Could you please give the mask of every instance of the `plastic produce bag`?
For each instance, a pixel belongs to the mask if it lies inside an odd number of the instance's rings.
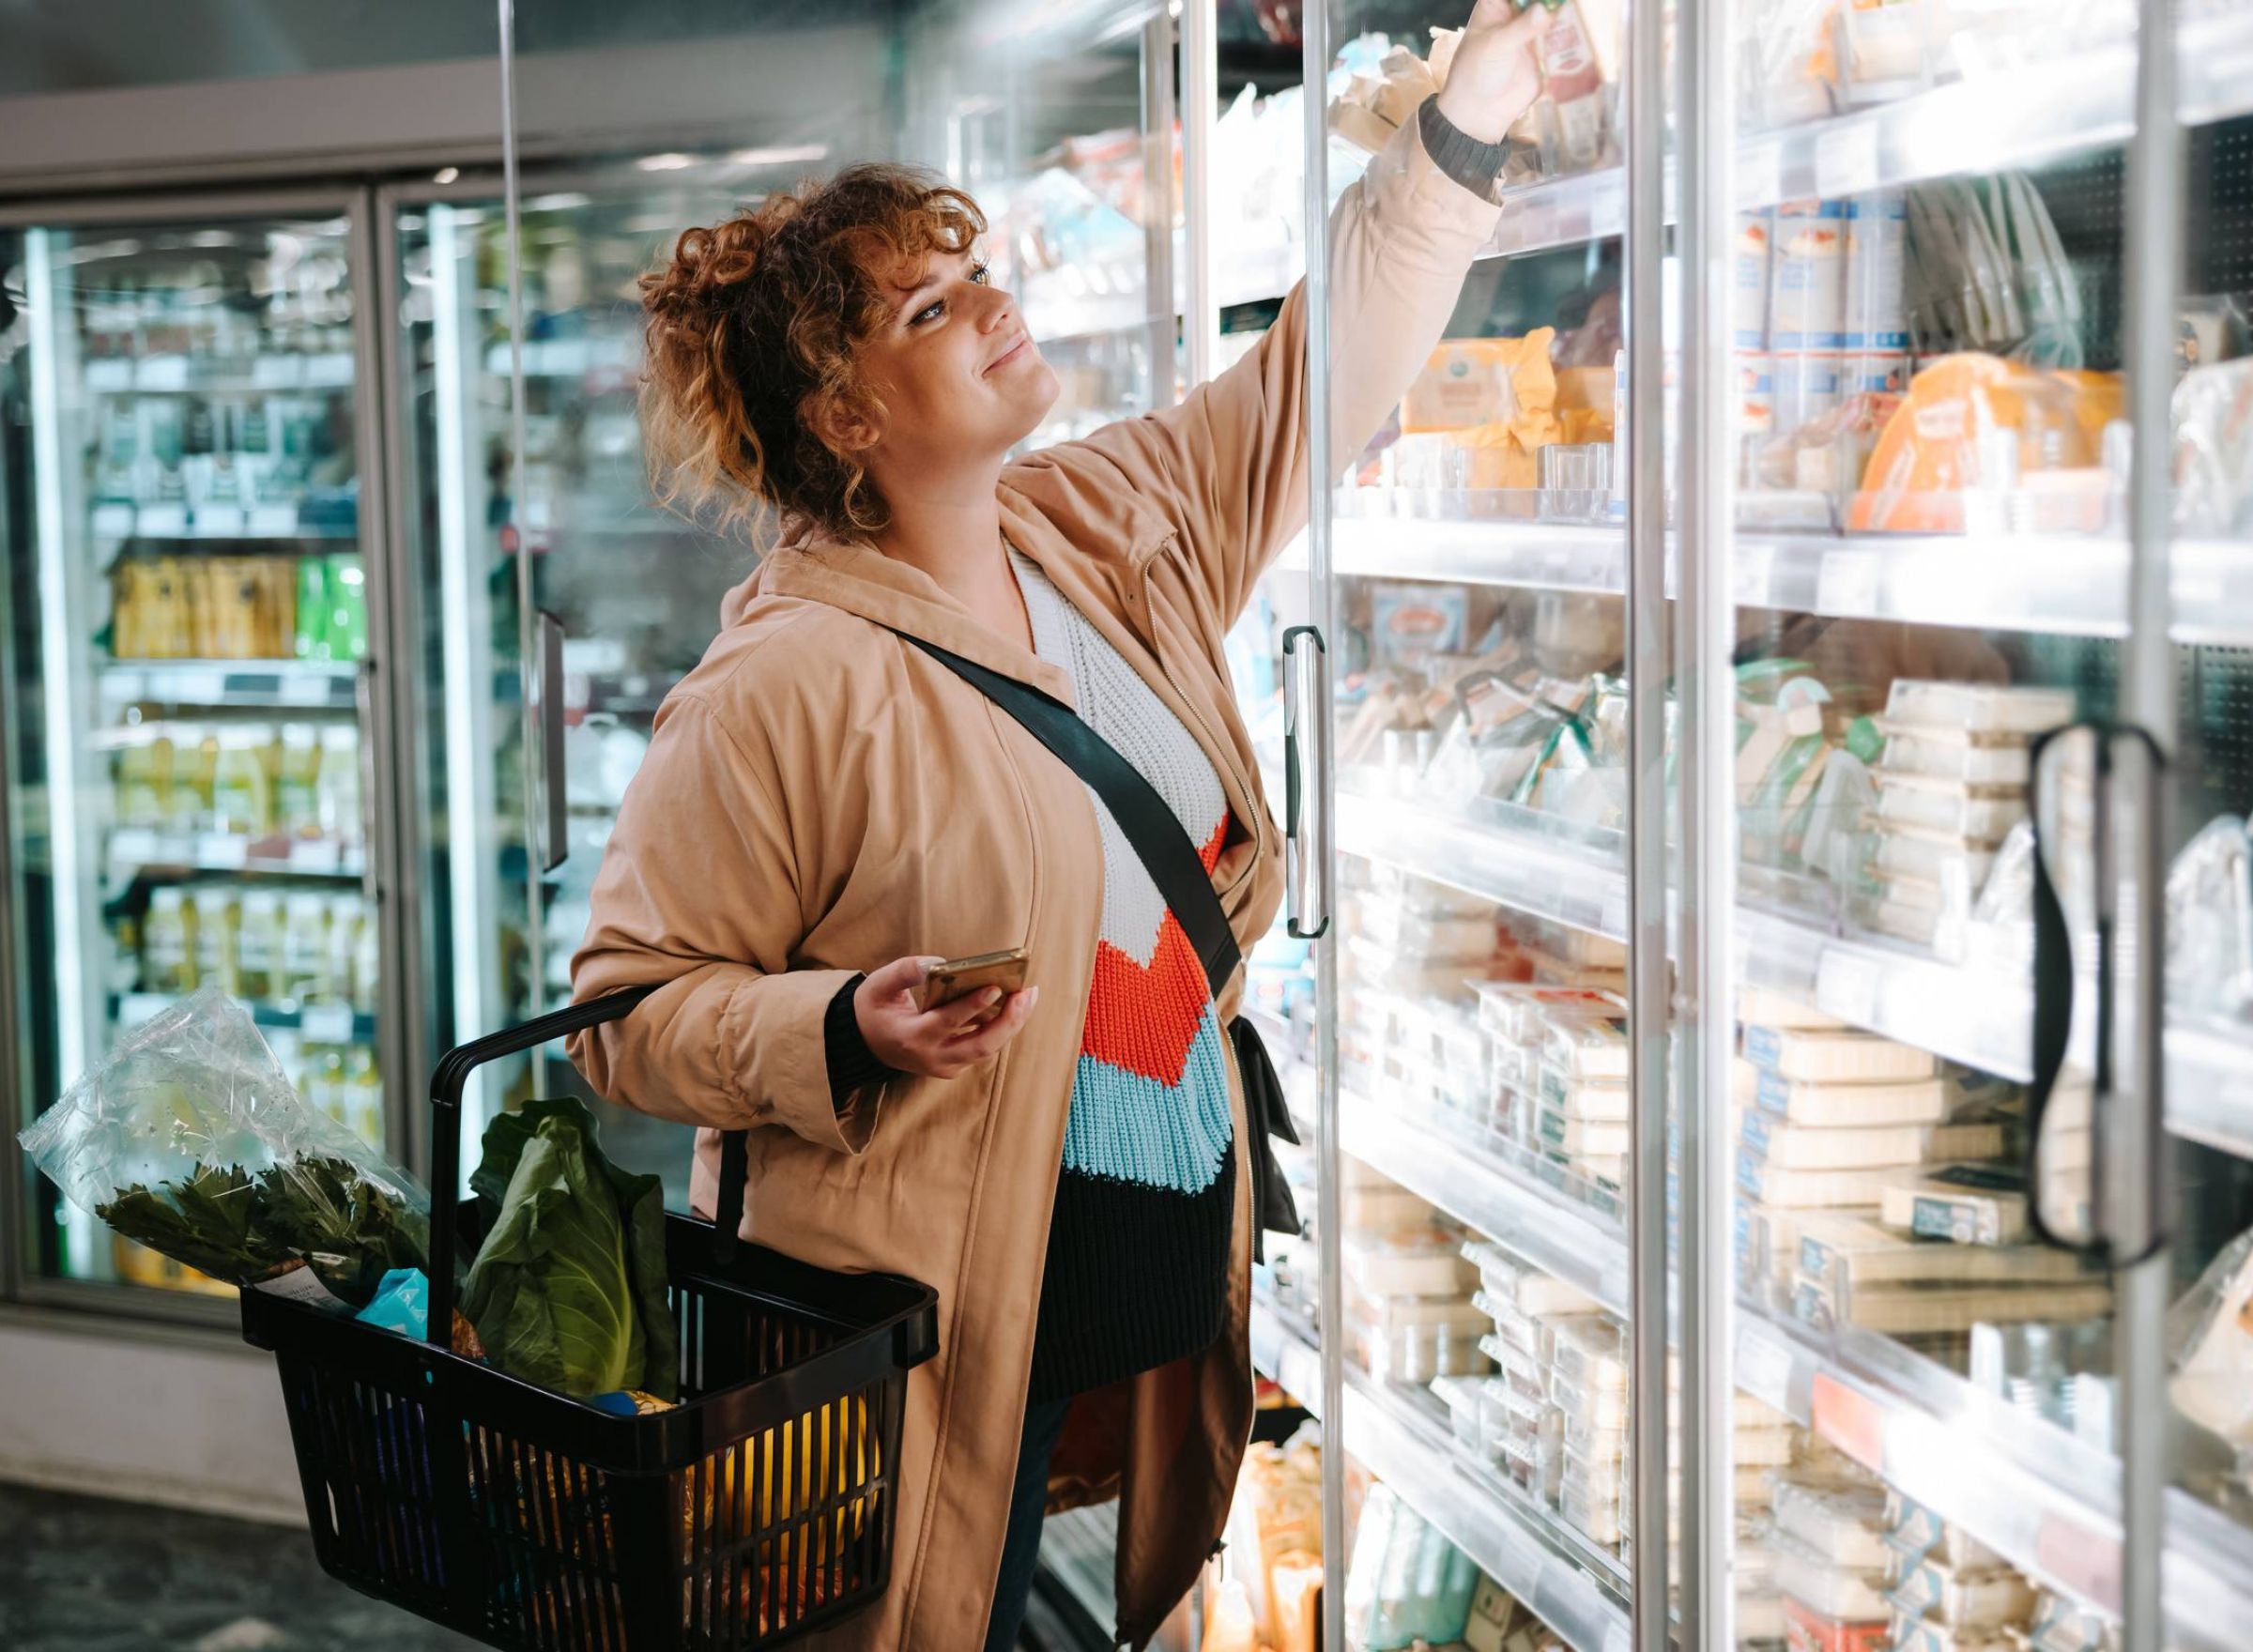
[[[71,1087],[20,1137],[27,1155],[72,1201],[121,1233],[185,1265],[229,1282],[361,1308],[371,1300],[389,1269],[425,1266],[430,1202],[414,1179],[299,1096],[241,1005],[208,987],[147,1021]]]
[[[2253,1231],[2238,1236],[2217,1255],[2195,1286],[2169,1309],[2166,1334],[2173,1370],[2169,1388],[2178,1408],[2192,1420],[2239,1446],[2253,1446]]]

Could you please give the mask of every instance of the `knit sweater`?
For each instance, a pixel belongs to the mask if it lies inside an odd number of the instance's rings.
[[[1221,1027],[1202,964],[1135,849],[1091,788],[1104,859],[1103,910],[1048,1244],[1029,1398],[1034,1403],[1105,1384],[1204,1349],[1222,1329],[1234,1184],[1230,1096]],[[1011,554],[1040,658],[1066,673],[1080,715],[1149,781],[1180,820],[1210,871],[1224,843],[1230,814],[1218,775],[1194,738],[1131,665],[1026,558]]]
[[[1049,1235],[1028,1399],[1034,1404],[1098,1387],[1204,1349],[1223,1328],[1233,1211],[1234,1148],[1222,1032],[1202,963],[1129,841],[1091,788],[1104,859],[1104,904]],[[1137,672],[1028,558],[1011,553],[1039,656],[1068,676],[1080,715],[1150,782],[1188,831],[1208,872],[1217,863],[1231,818],[1219,778],[1193,737]],[[833,1092],[840,1107],[856,1088],[892,1076],[866,1048],[852,1005],[857,975],[832,999],[824,1030]]]

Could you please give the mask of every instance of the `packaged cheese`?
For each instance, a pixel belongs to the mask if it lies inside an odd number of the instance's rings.
[[[1881,785],[1909,777],[1944,782],[1963,787],[2022,790],[2029,782],[2031,769],[2028,743],[2022,737],[1975,734],[1966,730],[1930,728],[1879,717],[1875,725],[1887,741],[1877,771]]]
[[[1882,768],[1873,772],[1878,788],[1877,819],[1881,825],[1939,834],[1948,841],[1993,849],[2028,812],[2025,787],[1984,786],[1916,773],[1892,772]],[[1913,864],[1894,868],[1915,872]]]
[[[2000,1155],[2004,1147],[2002,1128],[1995,1124],[1916,1124],[1870,1127],[1841,1127],[1795,1124],[1756,1108],[1746,1114],[1740,1133],[1741,1146],[1772,1166],[1796,1169],[1847,1169],[1990,1159]]]
[[[1742,1053],[1755,1067],[1786,1078],[1809,1082],[1849,1083],[1899,1082],[1931,1078],[1938,1070],[1938,1060],[1928,1052],[1871,1034],[1850,1032],[1778,1028],[1748,1023],[1742,1031]]]
[[[1599,1306],[1577,1288],[1530,1266],[1489,1240],[1475,1237],[1465,1241],[1460,1254],[1479,1271],[1481,1290],[1530,1315],[1601,1312]]]
[[[1900,1168],[1826,1170],[1791,1170],[1769,1165],[1755,1155],[1740,1147],[1738,1155],[1738,1184],[1740,1190],[1756,1201],[1790,1210],[1810,1210],[1866,1206],[1882,1201],[1903,1173]]]
[[[1909,1617],[1930,1617],[1954,1628],[1989,1629],[2028,1620],[2034,1605],[2034,1592],[2025,1578],[2009,1568],[1969,1572],[1928,1557],[1896,1564],[1887,1598],[1897,1613]]]
[[[1599,1078],[1624,1081],[1629,1076],[1629,1048],[1625,1015],[1556,1015],[1545,1017],[1543,1060],[1568,1078]]]
[[[1801,1226],[1819,1212],[1786,1208],[1754,1200],[1739,1199],[1736,1213],[1737,1249],[1749,1284],[1761,1279],[1787,1286],[1797,1269]]]
[[[1890,1612],[1884,1598],[1885,1577],[1881,1570],[1858,1569],[1834,1564],[1825,1556],[1785,1536],[1776,1541],[1776,1575],[1779,1587],[1793,1599],[1832,1619],[1857,1623],[1890,1621]]]
[[[1832,1290],[1905,1283],[1979,1284],[2040,1284],[2082,1282],[2092,1275],[2076,1254],[2042,1247],[1990,1247],[1963,1245],[1903,1235],[1863,1216],[1817,1212],[1803,1218],[1799,1229],[1798,1271]]]
[[[2024,1174],[2015,1168],[1991,1165],[1957,1165],[1918,1178],[1893,1181],[1881,1190],[1881,1219],[1888,1227],[1923,1238],[1946,1240],[1954,1244],[1996,1246],[2016,1243],[2027,1230]]]
[[[2110,1311],[2110,1287],[2102,1281],[2042,1286],[1914,1284],[1859,1286],[1835,1278],[1826,1281],[1803,1275],[1794,1278],[1792,1310],[1802,1322],[1824,1329],[1846,1323],[1894,1337],[1963,1333],[1981,1323],[2006,1323],[2094,1316]]]
[[[1625,1122],[1594,1121],[1578,1118],[1569,1113],[1544,1105],[1536,1111],[1536,1133],[1541,1143],[1574,1157],[1621,1158],[1631,1150],[1632,1126]]]
[[[1539,1068],[1535,1083],[1542,1108],[1571,1120],[1624,1125],[1632,1117],[1632,1092],[1624,1080],[1577,1078],[1544,1062]],[[1623,1135],[1617,1147],[1606,1151],[1620,1153],[1627,1151]]]
[[[1616,1323],[1606,1319],[1557,1318],[1547,1323],[1553,1334],[1552,1369],[1555,1377],[1586,1388],[1625,1392],[1628,1381],[1623,1329]]]
[[[1576,1426],[1585,1430],[1621,1432],[1630,1427],[1629,1400],[1623,1374],[1617,1385],[1585,1383],[1552,1369],[1547,1382],[1547,1396],[1562,1414],[1567,1430]]]
[[[2013,1652],[2016,1643],[2002,1629],[1957,1629],[1940,1622],[1897,1616],[1894,1621],[1891,1652]]]
[[[1436,1226],[1382,1231],[1348,1230],[1340,1235],[1341,1271],[1346,1283],[1368,1297],[1466,1297],[1477,1282],[1477,1272],[1460,1257],[1461,1232]]]
[[[2076,697],[2072,690],[1900,679],[1892,685],[1884,716],[1889,724],[1975,735],[2004,735],[2024,738],[2070,723],[2076,711]]]
[[[1987,1569],[2003,1564],[2000,1555],[1956,1525],[1951,1524],[1932,1510],[1894,1491],[1887,1491],[1886,1539],[1889,1548],[1914,1560],[1930,1553],[1950,1566],[1966,1570]]]
[[[1740,1058],[1734,1066],[1735,1096],[1789,1123],[1820,1127],[1869,1127],[1935,1124],[1947,1117],[1951,1109],[1951,1085],[1941,1077],[1890,1084],[1826,1083],[1793,1080],[1764,1070]]]
[[[1991,847],[1952,833],[1880,823],[1872,833],[1871,865],[1880,876],[1914,878],[1949,887],[1953,880],[1970,894],[1985,884],[1995,859]]]
[[[1884,1542],[1885,1492],[1875,1489],[1842,1489],[1810,1486],[1786,1478],[1777,1483],[1772,1499],[1776,1528],[1808,1551],[1836,1566],[1865,1573],[1884,1572],[1893,1554]]]
[[[1537,1045],[1544,1036],[1546,1017],[1552,1013],[1625,1017],[1625,1003],[1611,993],[1577,988],[1481,981],[1473,984],[1479,999],[1479,1022],[1494,1036],[1516,1046]]]

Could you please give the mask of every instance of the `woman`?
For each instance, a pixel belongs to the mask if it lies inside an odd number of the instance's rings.
[[[744,1235],[826,1267],[908,1274],[940,1292],[940,1354],[911,1379],[898,1484],[897,1559],[885,1601],[820,1644],[953,1652],[1014,1644],[1046,1507],[1119,1496],[1118,1636],[1142,1646],[1190,1585],[1218,1540],[1251,1419],[1246,1326],[1250,1231],[1240,1085],[1219,1032],[1241,997],[1240,975],[1215,1003],[1178,925],[1099,802],[1004,712],[900,635],[923,639],[1070,703],[1153,782],[1203,852],[1237,939],[1249,948],[1279,906],[1278,840],[1222,659],[1222,637],[1308,510],[1304,294],[1295,293],[1254,354],[1175,407],[1011,463],[1058,391],[1012,300],[988,283],[972,246],[984,222],[968,198],[898,168],[861,168],[681,240],[669,268],[650,278],[649,436],[681,497],[783,518],[782,541],[724,606],[722,635],[667,702],[604,859],[573,981],[579,999],[663,983],[630,1017],[579,1038],[573,1054],[601,1094],[647,1112],[701,1125],[693,1201],[713,1209],[720,1128],[751,1128]],[[1342,199],[1332,221],[1337,452],[1357,451],[1427,359],[1497,212],[1488,199],[1505,130],[1539,92],[1529,43],[1547,15],[1479,0],[1446,87]],[[919,1013],[912,992],[931,961],[1018,946],[1030,954],[1030,985]]]

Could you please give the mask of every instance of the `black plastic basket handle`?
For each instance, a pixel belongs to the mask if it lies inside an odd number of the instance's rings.
[[[2026,1194],[2029,1220],[2038,1238],[2050,1246],[2126,1268],[2166,1243],[2163,1228],[2154,1227],[2151,1245],[2133,1257],[2121,1255],[2109,1231],[2111,1163],[2108,1156],[2116,1086],[2118,917],[2107,885],[2114,862],[2114,743],[2124,739],[2145,746],[2154,788],[2164,770],[2164,756],[2153,738],[2141,727],[2091,720],[2042,733],[2031,742],[2029,815],[2033,834],[2033,991],[2031,1079],[2027,1092]],[[2071,927],[2043,839],[2043,757],[2059,739],[2077,732],[2092,738],[2092,858],[2097,884],[2091,1117],[2090,1233],[2083,1238],[2056,1231],[2044,1216],[2042,1159],[2046,1118],[2065,1062],[2076,1013],[2077,973]],[[2138,891],[2139,900],[2165,899],[2161,891]],[[2141,830],[2157,831],[2156,816],[2148,814]],[[2146,959],[2138,968],[2165,968],[2164,959]],[[2155,1223],[2163,1213],[2155,1200],[2151,1206]]]
[[[626,1016],[663,984],[653,983],[631,987],[562,1008],[456,1048],[441,1056],[432,1079],[432,1099],[436,1119],[432,1178],[434,1211],[430,1262],[427,1340],[436,1347],[450,1348],[454,1296],[453,1277],[455,1225],[452,1217],[461,1163],[461,1101],[470,1074],[482,1065]],[[733,1257],[741,1221],[747,1153],[745,1133],[739,1131],[725,1134],[714,1222],[714,1255],[723,1264]]]

